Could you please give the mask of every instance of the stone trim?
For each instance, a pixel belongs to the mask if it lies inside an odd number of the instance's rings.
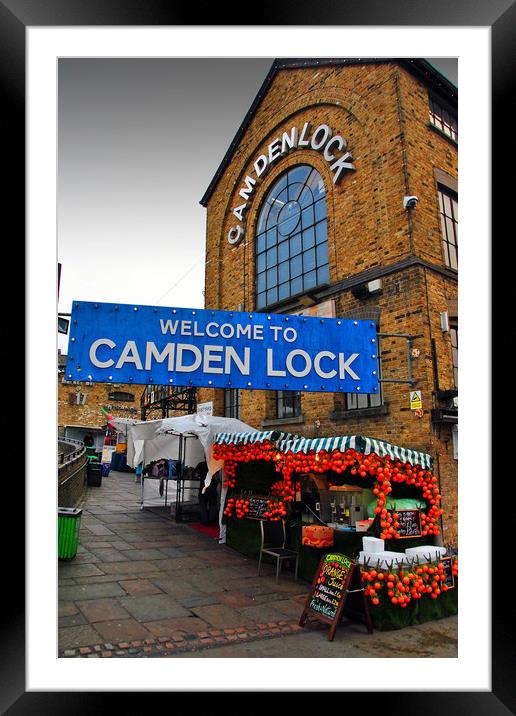
[[[286,418],[264,419],[261,423],[262,427],[281,425],[298,424],[304,423],[305,419],[303,414],[295,417],[290,418]]]
[[[309,293],[315,297],[317,301],[321,301],[341,292],[352,288],[363,283],[395,273],[400,273],[408,268],[417,267],[425,268],[455,282],[458,282],[458,271],[449,268],[430,263],[416,256],[409,256],[409,257],[393,264],[381,267],[373,267],[353,276],[347,278],[333,284],[327,288],[319,290],[311,290]],[[300,303],[294,302],[290,299],[286,299],[282,302],[279,302],[268,309],[271,313],[280,309],[284,311],[293,310],[302,307]]]
[[[389,58],[321,59],[314,58],[309,60],[275,59],[256,96],[235,135],[209,185],[199,203],[206,207],[220,179],[233,158],[237,148],[278,72],[285,69],[299,69],[304,67],[325,66],[335,66],[397,63],[416,76],[419,80],[427,86],[438,91],[440,95],[448,96],[448,102],[457,103],[457,89],[425,60],[418,60]],[[456,146],[455,142],[451,142]]]
[[[454,177],[440,169],[434,167],[434,176],[437,183],[445,187],[458,194],[458,180]]]
[[[430,122],[428,122],[427,126],[435,132],[441,137],[446,140],[453,146],[457,149],[458,147],[458,142],[434,125]]]
[[[59,657],[72,658],[87,658],[132,657],[173,656],[179,653],[194,651],[225,645],[273,638],[307,631],[296,622],[290,622],[286,620],[281,620],[276,622],[251,624],[245,627],[227,628],[216,629],[209,627],[200,632],[190,633],[179,631],[175,632],[168,637],[160,637],[117,643],[105,643],[63,650],[59,653]],[[310,628],[317,630],[325,628],[323,624],[314,621],[310,623]]]
[[[332,411],[327,414],[329,418],[336,421],[343,421],[358,418],[366,418],[379,416],[389,414],[389,409],[388,404],[381,404],[383,405],[364,408],[340,411],[338,410]]]

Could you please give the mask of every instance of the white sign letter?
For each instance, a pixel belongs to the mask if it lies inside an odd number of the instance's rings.
[[[353,170],[355,169],[354,165],[347,160],[352,159],[351,154],[347,152],[335,162],[330,166],[330,169],[335,172],[333,179],[334,184],[338,182],[341,172],[346,169]]]
[[[290,132],[290,136],[287,131],[283,133],[282,137],[282,141],[281,154],[285,155],[292,149],[297,148],[298,138],[298,129],[295,127],[293,127]]]
[[[121,367],[126,363],[134,363],[138,370],[142,370],[143,368],[136,345],[135,341],[128,340],[125,345],[121,355],[116,365],[117,369]]]
[[[339,379],[345,379],[345,373],[348,372],[351,377],[356,380],[360,380],[359,376],[349,367],[349,364],[355,360],[358,357],[359,353],[354,353],[344,362],[344,354],[339,352]]]
[[[291,351],[286,358],[286,366],[289,373],[291,375],[298,378],[305,377],[310,371],[312,366],[312,362],[310,356],[306,351],[299,349]],[[297,371],[293,366],[293,358],[298,355],[301,356],[305,361],[305,367],[302,371]]]
[[[226,348],[225,363],[225,374],[231,374],[231,361],[232,359],[242,375],[250,375],[250,347],[244,347],[244,360],[243,362],[233,346],[229,346]]]
[[[268,165],[268,158],[264,155],[260,155],[254,163],[254,167],[257,177],[259,177],[263,174],[266,169]]]
[[[114,364],[114,360],[110,359],[106,361],[101,361],[97,359],[96,352],[100,345],[107,345],[110,349],[114,348],[116,344],[111,340],[107,338],[101,338],[94,341],[90,348],[89,356],[91,363],[97,367],[102,368],[108,368]]]
[[[203,370],[205,373],[222,374],[223,372],[222,367],[215,367],[209,364],[211,363],[222,363],[222,355],[217,355],[217,353],[222,353],[224,347],[213,345],[205,345],[204,349],[204,353]]]
[[[243,221],[243,213],[246,209],[248,205],[249,204],[245,203],[233,209],[233,214],[237,217],[239,221]]]
[[[319,152],[324,145],[331,136],[331,130],[328,125],[322,124],[316,128],[312,136],[311,143],[311,148]]]
[[[256,183],[256,180],[247,175],[244,181],[245,187],[240,190],[239,194],[245,201],[249,201],[249,194],[253,192],[253,187]]]
[[[272,376],[285,376],[287,371],[277,370],[273,369],[273,349],[269,348],[267,350],[267,375]]]
[[[330,153],[330,149],[334,144],[337,145],[338,143],[338,150],[343,151],[346,147],[346,142],[339,134],[331,139],[325,147],[323,155],[326,161],[330,162],[334,160],[335,156]]]
[[[322,378],[330,379],[336,376],[338,371],[332,370],[329,372],[324,372],[320,365],[321,361],[325,356],[335,361],[336,355],[329,351],[320,351],[316,356],[314,360],[314,368],[316,373]]]
[[[177,344],[176,371],[179,372],[194,372],[199,368],[202,362],[202,356],[201,352],[197,346],[189,344]],[[188,366],[183,364],[183,353],[188,352],[186,351],[193,353],[195,357],[194,363]]]
[[[147,342],[146,347],[146,351],[145,370],[150,370],[153,358],[159,363],[163,363],[168,354],[168,371],[173,371],[174,352],[175,346],[173,343],[168,343],[160,354],[154,342]]]

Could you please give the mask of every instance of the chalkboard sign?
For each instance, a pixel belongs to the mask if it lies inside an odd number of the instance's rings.
[[[400,538],[411,538],[421,536],[421,527],[420,512],[417,508],[413,510],[397,510],[396,513],[398,516],[397,522],[400,524],[397,530]]]
[[[362,593],[362,602],[365,621],[369,633],[372,633],[372,624],[357,565],[345,555],[334,553],[328,553],[321,558],[310,592],[308,596],[299,622],[300,626],[304,626],[308,616],[330,624],[328,639],[333,640],[337,625],[340,620],[348,592],[355,591]]]
[[[264,519],[263,515],[267,510],[267,505],[269,498],[265,496],[255,495],[251,495],[245,499],[249,499],[249,510],[246,516],[250,519],[254,519],[259,520]]]
[[[442,558],[441,561],[444,566],[444,579],[442,583],[446,585],[448,589],[455,588],[455,581],[453,573],[452,564],[452,557]]]

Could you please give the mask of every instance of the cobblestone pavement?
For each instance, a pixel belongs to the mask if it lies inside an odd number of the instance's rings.
[[[326,639],[326,628],[314,623],[300,629],[298,622],[309,586],[306,582],[295,582],[292,574],[284,572],[276,584],[271,565],[264,565],[261,576],[257,577],[257,564],[208,536],[200,534],[186,524],[179,524],[150,510],[139,510],[140,485],[136,483],[134,474],[111,471],[100,487],[89,487],[84,501],[78,553],[74,560],[59,562],[59,611],[58,648],[60,657],[171,657],[176,656],[243,657],[457,657],[457,618],[453,617],[395,632],[375,632],[371,637],[360,624],[344,623],[337,629],[335,640],[331,643]],[[146,496],[153,492],[152,502],[164,504],[157,494],[158,481],[145,481]]]

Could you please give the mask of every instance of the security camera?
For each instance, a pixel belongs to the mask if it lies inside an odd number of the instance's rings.
[[[416,196],[404,196],[403,202],[403,206],[406,210],[408,208],[413,208],[417,205],[418,201],[418,197]]]

